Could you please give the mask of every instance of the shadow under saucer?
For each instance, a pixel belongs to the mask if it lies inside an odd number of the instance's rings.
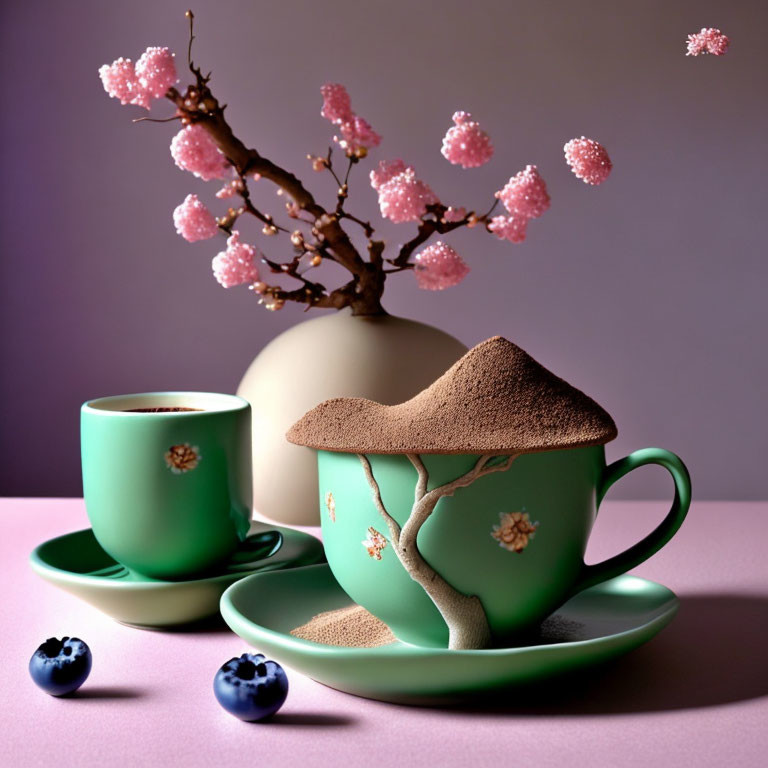
[[[596,668],[514,691],[514,695],[488,696],[468,702],[459,708],[469,714],[495,712],[521,716],[528,715],[571,716],[666,711],[714,706],[768,696],[768,659],[765,652],[765,640],[768,636],[768,596],[749,594],[701,593],[681,596],[678,617],[655,641],[622,658]]]

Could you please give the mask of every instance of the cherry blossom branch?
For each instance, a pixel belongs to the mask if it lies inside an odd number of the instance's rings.
[[[206,79],[196,70],[197,86],[189,86],[184,96],[175,88],[170,88],[166,95],[175,105],[184,124],[198,124],[204,128],[240,176],[257,173],[262,177],[271,181],[284,190],[299,206],[317,219],[325,216],[324,222],[318,228],[338,257],[340,262],[354,274],[359,271],[362,261],[353,245],[335,217],[329,217],[323,207],[319,205],[297,177],[259,154],[257,150],[247,148],[241,140],[236,137],[224,117],[224,109],[208,88]]]
[[[370,238],[374,234],[375,230],[369,221],[364,221],[345,211],[340,211],[340,218],[348,219],[358,224],[364,230],[366,237]]]
[[[327,212],[318,203],[297,177],[262,156],[254,149],[249,149],[237,138],[224,118],[224,107],[220,106],[208,88],[206,79],[196,70],[197,86],[189,86],[184,96],[175,87],[168,90],[166,97],[172,101],[186,124],[197,124],[204,128],[240,176],[256,173],[280,186],[301,209],[306,211],[315,218],[315,228],[334,255],[334,260],[349,270],[355,277],[355,290],[349,291],[343,287],[335,292],[334,302],[347,301],[341,306],[351,306],[354,314],[384,314],[380,301],[384,282],[382,273],[374,274],[359,254],[339,222],[339,216]],[[304,294],[289,294],[285,300],[301,301]]]
[[[358,224],[364,231],[367,238],[371,237],[375,230],[369,221],[365,221],[344,210],[344,206],[349,194],[349,179],[352,167],[360,160],[354,155],[350,155],[343,181],[336,172],[333,166],[333,148],[329,147],[328,152],[325,158],[318,158],[308,155],[309,159],[313,160],[313,165],[321,166],[330,172],[338,186],[337,195],[336,215],[341,219],[348,219]]]
[[[421,245],[425,243],[435,234],[445,234],[461,227],[469,225],[471,214],[455,222],[447,222],[442,218],[447,208],[439,204],[428,206],[429,212],[434,214],[435,218],[429,219],[422,219],[416,236],[402,246],[396,258],[387,261],[397,267],[405,267],[415,250]]]
[[[272,273],[279,274],[286,274],[302,282],[306,288],[311,290],[315,298],[319,298],[327,295],[326,288],[322,284],[311,281],[304,277],[297,271],[299,266],[301,256],[297,255],[290,263],[278,263],[262,256],[262,262],[269,266]]]
[[[333,165],[333,144],[325,157],[307,155],[316,171],[328,170],[337,185],[335,203],[331,208],[321,205],[298,177],[248,146],[235,135],[225,116],[226,104],[220,104],[210,89],[211,72],[206,74],[193,62],[194,14],[188,10],[189,32],[187,63],[194,82],[180,89],[173,53],[167,48],[149,47],[135,63],[122,57],[98,69],[106,93],[124,103],[149,109],[153,99],[167,98],[176,107],[175,115],[165,119],[142,117],[135,122],[169,122],[180,120],[184,127],[171,141],[171,153],[177,166],[206,181],[233,178],[215,196],[223,198],[239,195],[243,202],[218,218],[192,193],[172,214],[177,232],[189,242],[211,238],[221,231],[228,235],[226,251],[213,257],[213,275],[226,288],[248,283],[269,308],[278,308],[287,301],[332,308],[350,307],[355,315],[385,314],[380,301],[387,275],[412,270],[420,288],[439,291],[459,283],[470,270],[458,253],[442,240],[418,250],[434,236],[481,224],[497,238],[520,244],[525,239],[528,223],[543,214],[551,205],[546,185],[533,164],[511,177],[485,215],[446,205],[404,160],[381,161],[370,174],[371,185],[378,193],[381,215],[395,223],[417,222],[417,234],[401,246],[393,258],[384,258],[385,242],[373,239],[375,229],[372,223],[344,210],[349,198],[351,170],[382,140],[367,121],[353,111],[345,86],[330,82],[320,88],[323,98],[321,113],[339,132],[332,139],[348,158],[344,175]],[[301,282],[294,291],[262,283],[256,262],[261,256],[256,247],[243,241],[234,225],[245,212],[262,222],[264,235],[286,232],[297,252],[289,263],[262,259],[271,270]],[[440,151],[451,164],[473,169],[488,162],[494,153],[489,137],[467,112],[456,112]],[[564,147],[565,159],[578,179],[592,185],[603,183],[610,173],[612,165],[604,146],[583,137],[569,141]],[[311,228],[311,235],[281,225],[254,204],[248,185],[251,178],[269,179],[287,196],[286,213]],[[353,279],[329,293],[323,285],[303,277],[306,265],[317,266],[327,258],[347,269]],[[367,257],[352,241],[342,222],[346,219],[361,227],[367,239]],[[501,201],[509,215],[491,216]]]
[[[243,174],[239,172],[240,183],[238,193],[243,200],[245,210],[265,224],[264,233],[268,235],[276,234],[277,231],[289,232],[290,230],[282,226],[275,223],[271,215],[264,214],[255,207],[250,197],[250,192],[247,180]]]
[[[427,242],[434,234],[445,234],[464,226],[474,227],[481,223],[486,225],[499,202],[497,198],[487,212],[479,216],[472,212],[467,213],[460,219],[456,221],[449,221],[445,219],[447,208],[439,203],[427,206],[428,213],[432,213],[434,217],[430,219],[422,218],[417,234],[413,239],[402,245],[397,257],[387,261],[400,269],[387,271],[389,274],[414,267],[409,261],[414,251],[421,245]]]

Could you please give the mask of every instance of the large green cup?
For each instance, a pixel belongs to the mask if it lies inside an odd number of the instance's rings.
[[[461,594],[480,598],[496,646],[517,644],[523,632],[535,626],[575,593],[633,568],[659,550],[674,535],[684,519],[690,503],[690,480],[683,462],[675,455],[660,448],[646,448],[606,467],[603,446],[598,446],[521,455],[507,470],[487,475],[441,499],[418,533],[418,549],[428,565]],[[387,623],[400,640],[423,646],[447,647],[449,637],[447,624],[423,587],[410,577],[393,550],[389,528],[375,502],[360,459],[355,454],[318,451],[323,540],[327,558],[336,579],[353,600]],[[585,565],[584,555],[598,506],[612,484],[631,470],[646,464],[659,464],[671,472],[676,492],[671,511],[654,531],[626,551],[598,565]],[[411,513],[418,476],[413,463],[404,455],[367,455],[371,471],[379,487],[383,506],[402,528]],[[473,467],[479,457],[467,455],[422,455],[431,489],[461,477]]]
[[[140,574],[157,579],[181,579],[201,574],[225,560],[247,536],[251,515],[251,409],[248,401],[233,395],[187,392],[162,392],[110,397],[88,401],[81,408],[81,449],[85,504],[95,537],[106,552],[122,564]]]

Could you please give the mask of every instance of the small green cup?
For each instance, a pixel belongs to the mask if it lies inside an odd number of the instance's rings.
[[[577,592],[618,575],[638,565],[664,546],[681,525],[690,504],[690,478],[679,457],[661,448],[646,448],[606,467],[603,445],[587,447],[522,454],[505,471],[495,471],[441,498],[418,532],[417,548],[423,561],[415,565],[421,584],[411,577],[400,561],[413,553],[393,550],[391,525],[382,513],[383,507],[405,534],[415,499],[472,471],[480,457],[466,454],[443,455],[427,454],[415,458],[430,477],[427,487],[419,489],[417,465],[405,455],[370,454],[363,458],[351,453],[318,451],[319,478],[323,539],[327,559],[338,582],[353,600],[388,624],[398,639],[417,645],[443,648],[449,645],[448,623],[426,591],[443,580],[460,594],[456,611],[471,610],[472,600],[479,599],[490,629],[492,645],[506,647],[525,641],[522,636]],[[634,468],[648,464],[659,464],[669,471],[675,483],[675,497],[670,512],[654,531],[626,551],[596,565],[585,565],[584,554],[599,504],[612,484]],[[377,502],[374,485],[381,494]],[[367,479],[365,461],[371,474]]]
[[[107,553],[131,570],[151,578],[169,580],[199,576],[228,558],[248,534],[252,507],[251,466],[251,409],[248,401],[233,395],[190,392],[158,392],[109,397],[88,401],[81,407],[81,448],[84,494],[88,516],[96,539]]]

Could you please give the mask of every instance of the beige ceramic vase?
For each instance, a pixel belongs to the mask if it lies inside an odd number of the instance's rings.
[[[335,397],[364,397],[385,404],[394,404],[407,400],[432,383],[466,352],[467,348],[453,337],[429,325],[387,315],[354,316],[347,309],[300,323],[278,336],[264,348],[251,364],[236,392],[252,404],[253,436],[254,507],[259,514],[278,522],[291,525],[319,525],[319,513],[316,454],[312,449],[288,443],[284,434],[301,416],[324,400]]]

